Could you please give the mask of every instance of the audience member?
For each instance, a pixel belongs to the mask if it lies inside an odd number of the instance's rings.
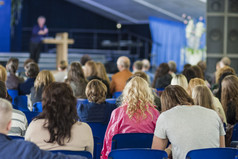
[[[137,60],[137,62],[136,60],[133,64],[133,73],[134,73],[138,71],[142,71],[143,65],[142,61]]]
[[[75,97],[78,98],[86,99],[85,90],[88,82],[87,81],[84,75],[84,73],[80,63],[78,62],[72,62],[69,69],[66,81],[71,87],[73,91]]]
[[[225,77],[222,82],[221,100],[221,102],[222,104],[226,114],[227,119],[227,123],[231,124],[232,125],[236,124],[238,121],[238,80],[237,76],[233,75],[229,75]]]
[[[120,56],[122,57],[119,57],[117,61],[117,65],[119,72],[113,75],[112,78],[110,86],[110,92],[113,96],[113,93],[118,92],[122,92],[126,84],[126,82],[129,78],[130,76],[131,78],[132,74],[129,69],[130,67],[130,60],[129,58],[125,56]]]
[[[58,67],[58,71],[54,74],[55,81],[58,82],[64,82],[66,77],[67,77],[67,69],[68,65],[66,61],[65,60],[61,60],[63,61],[60,61],[60,63]]]
[[[192,65],[187,63],[187,64],[184,65],[183,70],[190,68]]]
[[[191,67],[195,72],[195,75],[196,77],[204,80],[203,72],[202,71],[200,67],[196,65],[195,65]]]
[[[175,77],[173,77],[171,81],[171,85],[178,85],[182,87],[186,90],[188,89],[188,83],[186,77],[182,74],[177,74],[179,75],[175,75]]]
[[[92,60],[90,56],[86,54],[84,55],[80,58],[80,63],[83,67],[88,61]]]
[[[37,145],[42,149],[47,150],[62,150],[85,151],[89,151],[93,155],[93,138],[91,128],[87,124],[82,122],[78,122],[78,117],[76,108],[77,100],[74,96],[72,90],[68,84],[64,83],[59,83],[55,82],[47,86],[43,92],[42,96],[42,100],[43,112],[32,121],[29,126],[26,133],[25,140],[31,141]]]
[[[214,95],[213,97],[213,101],[215,109],[219,115],[223,120],[223,122],[227,124],[226,116],[223,108],[221,103],[218,98],[217,99]],[[205,81],[199,78],[195,78],[191,79],[188,86],[188,91],[187,89],[188,94],[192,97],[192,94],[193,90],[195,87],[200,85],[201,86],[206,86],[206,85]]]
[[[20,83],[18,87],[19,95],[23,95],[30,94],[31,88],[34,87],[34,82],[39,72],[39,68],[37,64],[38,63],[32,62],[28,63],[25,67],[25,73],[27,77],[28,77],[26,81],[22,83]]]
[[[154,74],[150,72],[149,73],[150,67],[150,63],[148,59],[144,59],[142,60],[143,66],[142,71],[143,71],[148,75],[150,80],[149,79],[149,83],[153,82],[154,78]]]
[[[107,128],[105,135],[103,147],[102,154],[101,158],[106,159],[111,150],[112,137],[117,134],[126,133],[153,133],[155,126],[156,121],[160,113],[155,109],[154,102],[154,97],[148,84],[145,80],[139,77],[134,77],[125,87],[123,91],[123,99],[122,106],[119,107],[112,112],[110,121]]]
[[[3,99],[0,99],[0,142],[1,140],[0,145],[1,152],[0,150],[0,155],[2,159],[11,159],[15,158],[20,159],[24,159],[28,158],[33,159],[79,159],[85,159],[85,157],[77,156],[67,156],[60,154],[53,154],[53,153],[41,150],[34,144],[33,143],[22,140],[12,140],[8,137],[6,136],[8,133],[11,127],[11,122],[12,108],[11,103]]]
[[[203,75],[203,77],[204,77],[206,81],[208,81],[209,84],[214,84],[212,83],[213,81],[212,76],[210,74],[206,73],[206,70],[207,66],[205,61],[200,61],[197,63],[197,67],[198,65],[202,71]]]
[[[155,88],[164,88],[169,85],[170,85],[172,78],[172,77],[169,73],[169,69],[170,71],[168,64],[166,63],[161,63],[158,67],[156,71],[153,83],[152,82],[152,87]]]
[[[174,159],[184,159],[189,151],[196,149],[208,148],[225,147],[225,142],[224,137],[225,133],[222,121],[216,112],[212,110],[199,106],[194,105],[193,100],[181,86],[175,85],[171,85],[166,87],[161,97],[162,109],[163,113],[159,117],[156,124],[156,128],[154,134],[152,149],[156,149],[165,150],[169,140],[171,144],[167,150],[169,157],[172,153]]]
[[[7,89],[17,89],[19,84],[19,83],[24,82],[24,79],[22,79],[16,76],[16,73],[18,68],[19,60],[16,58],[10,58],[7,63],[6,67],[7,73],[7,78],[6,83]]]
[[[159,96],[157,94],[157,90],[152,88],[151,87],[151,91],[154,97],[154,103],[157,107],[157,108],[160,112],[161,108],[161,104]],[[137,71],[139,72],[135,72],[127,81],[127,83],[132,79],[135,77],[140,77],[144,79],[149,85],[149,83],[146,73],[141,71]],[[121,106],[122,104],[123,95],[120,95],[116,100],[116,104],[117,106]]]
[[[219,65],[220,63],[220,68],[223,68],[225,66],[230,66],[231,62],[230,58],[228,57],[223,57],[220,62]]]
[[[11,128],[9,132],[8,131],[8,135],[17,136],[24,136],[27,128],[28,124],[26,117],[24,113],[18,110],[14,109],[12,111],[12,115]],[[2,81],[0,81],[0,98],[2,98],[8,100],[10,102],[12,101],[8,99],[7,89],[5,83]]]
[[[182,73],[186,78],[188,82],[189,84],[189,82],[192,78],[196,78],[196,73],[191,66],[188,68],[184,69]]]
[[[177,68],[177,66],[175,62],[173,61],[169,61],[168,64],[170,70],[169,73],[172,77],[175,77],[177,70],[176,66]]]
[[[88,61],[85,65],[84,72],[86,77],[88,81],[90,81],[94,79],[97,79],[101,81],[106,85],[108,91],[109,89],[110,91],[110,83],[106,80],[104,80],[98,76],[99,72],[97,70],[97,66],[95,62],[91,60],[92,61]],[[108,92],[107,95],[107,97],[110,97],[110,92]]]
[[[107,82],[108,84],[109,85],[110,85],[110,81],[108,76],[107,75],[107,74],[104,64],[100,63],[102,62],[98,62],[96,63],[97,69],[97,73],[98,77]],[[108,91],[111,89],[106,90]]]
[[[4,66],[0,65],[0,80],[6,82],[7,78],[7,74],[6,69]]]
[[[86,95],[88,99],[89,103],[87,104],[81,104],[78,108],[78,115],[82,122],[99,122],[107,125],[110,119],[111,113],[116,107],[116,105],[105,102],[107,93],[107,88],[104,83],[103,84],[100,80],[94,79],[89,82],[86,88]]]
[[[31,100],[32,104],[36,103],[37,102],[41,102],[42,100],[42,94],[44,89],[50,84],[55,81],[53,74],[49,71],[47,70],[43,70],[37,75],[36,79],[34,83],[34,87],[31,88]]]

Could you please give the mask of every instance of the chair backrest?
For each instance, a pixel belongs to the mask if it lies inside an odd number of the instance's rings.
[[[10,96],[11,96],[12,100],[16,99],[14,98],[17,97],[19,94],[18,90],[10,89],[7,90],[7,91]]]
[[[107,124],[98,123],[94,122],[87,122],[87,124],[91,127],[93,135],[94,136],[99,137],[103,142],[105,134],[107,128]]]
[[[94,151],[93,158],[96,159],[100,159],[101,152],[103,144],[103,141],[98,137],[94,136],[93,139],[94,137]]]
[[[33,104],[33,111],[36,112],[42,112],[42,102],[37,102]]]
[[[132,148],[151,148],[152,144],[153,136],[153,134],[145,133],[126,133],[124,134],[118,134],[114,136],[113,135],[112,141],[112,145],[111,149],[113,150],[117,149]]]
[[[238,154],[238,150],[233,148],[209,148],[205,149],[201,149],[189,151],[187,155],[186,154],[186,159],[234,159]]]
[[[147,149],[123,149],[119,150],[112,150],[109,155],[108,158],[109,159],[167,159],[168,157],[166,152],[161,150]]]
[[[28,123],[29,124],[32,120],[34,118],[40,114],[40,112],[33,112],[27,111],[23,111],[23,112],[25,115],[27,119]]]
[[[112,104],[116,104],[116,99],[114,98],[109,98],[105,100],[107,102]]]
[[[25,95],[20,95],[22,96],[18,96],[14,98],[13,102],[14,108],[15,108],[22,111],[29,111],[27,103],[27,96]]]
[[[123,93],[121,92],[116,92],[115,93],[114,92],[112,96],[113,98],[117,98]]]
[[[86,151],[77,151],[63,150],[53,150],[49,152],[56,153],[61,153],[67,155],[78,156],[79,155],[85,157],[89,159],[92,159],[92,154],[90,152]]]
[[[233,128],[232,138],[231,141],[238,141],[238,124],[235,124]]]
[[[13,136],[9,135],[10,136],[7,136],[13,140],[24,140],[24,137],[18,136]]]

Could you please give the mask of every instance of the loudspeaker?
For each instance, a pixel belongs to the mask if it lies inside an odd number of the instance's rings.
[[[207,12],[224,12],[224,8],[225,10],[224,5],[225,7],[224,2],[226,0],[208,0],[207,3]]]
[[[238,17],[228,17],[228,21],[227,34],[227,53],[233,54],[238,53]]]
[[[238,0],[229,0],[228,3],[228,12],[233,13],[238,13]]]

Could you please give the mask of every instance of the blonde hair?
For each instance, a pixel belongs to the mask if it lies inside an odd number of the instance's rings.
[[[216,73],[216,83],[219,83],[219,79],[221,78],[222,74],[230,72],[231,73],[235,75],[236,73],[234,69],[228,66],[224,66],[224,67],[219,69]]]
[[[13,109],[11,103],[5,99],[1,98],[0,99],[0,129],[2,130],[6,128],[8,123],[11,121],[12,115],[12,111]]]
[[[176,75],[176,76],[172,78],[171,83],[171,85],[178,85],[182,87],[183,87],[186,91],[188,87],[188,82],[185,76],[181,74],[180,74]]]
[[[39,87],[43,86],[43,87],[47,86],[55,81],[53,74],[51,72],[47,70],[42,70],[37,76],[35,81],[34,84],[35,89],[36,87],[36,92],[39,88]]]
[[[95,62],[91,60],[87,62],[86,62],[84,71],[86,71],[84,73],[86,77],[95,76],[96,76],[98,75],[97,71],[97,67]]]
[[[97,62],[96,64],[97,68],[97,74],[99,78],[102,78],[100,79],[107,81],[110,85],[110,81],[107,75],[107,74],[106,70],[104,66],[101,62]]]
[[[195,87],[192,92],[192,97],[194,101],[195,106],[196,105],[199,105],[209,109],[215,110],[214,103],[214,98],[212,93],[208,87],[203,85],[199,85]]]
[[[190,96],[192,96],[192,92],[195,87],[199,85],[206,85],[204,80],[200,78],[194,78],[192,79],[191,79],[188,85],[188,87],[187,91]]]
[[[6,82],[7,78],[7,74],[6,69],[4,66],[0,65],[0,80]]]
[[[92,102],[99,104],[103,103],[104,101],[105,103],[107,92],[107,88],[105,84],[99,80],[95,79],[93,80],[92,80],[87,84],[85,93],[89,101]]]
[[[130,119],[131,119],[134,117],[138,120],[142,118],[144,119],[148,116],[144,113],[148,112],[152,115],[153,114],[149,111],[149,107],[153,107],[154,103],[154,96],[153,96],[151,88],[149,86],[148,82],[147,82],[143,79],[140,77],[134,77],[127,83],[123,91],[123,96],[122,105],[127,105],[127,110],[126,112]]]

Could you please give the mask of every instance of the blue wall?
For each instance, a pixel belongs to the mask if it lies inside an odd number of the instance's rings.
[[[10,25],[11,17],[11,0],[0,0],[0,3],[3,3],[3,5],[0,5],[0,52],[9,52],[10,50],[10,33],[11,29]]]

